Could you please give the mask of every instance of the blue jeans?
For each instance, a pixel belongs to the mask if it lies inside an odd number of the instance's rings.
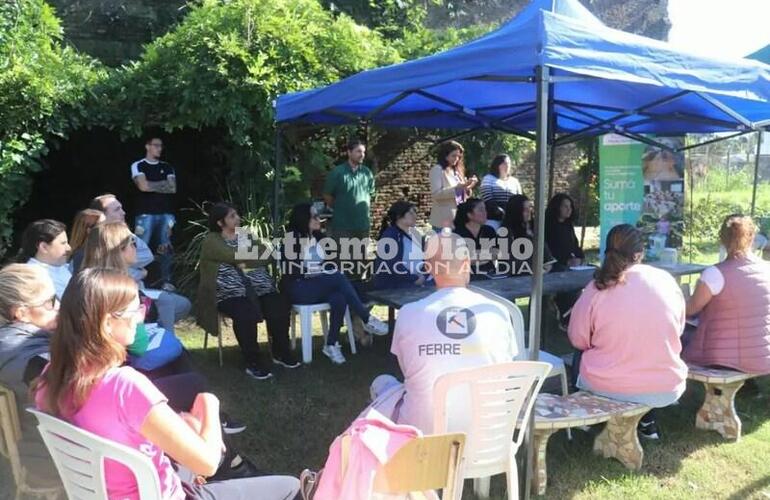
[[[168,283],[172,282],[173,248],[171,242],[171,233],[176,221],[175,215],[166,213],[168,214],[140,214],[136,217],[135,224],[135,234],[142,239],[155,254],[160,266],[161,277],[163,282]]]
[[[304,305],[322,303],[330,303],[330,313],[329,330],[327,338],[327,345],[333,345],[338,341],[339,333],[343,323],[346,308],[350,306],[351,312],[361,317],[364,322],[369,321],[369,311],[362,302],[356,290],[347,278],[339,272],[331,274],[324,274],[294,281],[291,286],[289,295],[293,304]]]

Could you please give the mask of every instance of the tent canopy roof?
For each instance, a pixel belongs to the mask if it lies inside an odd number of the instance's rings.
[[[406,126],[465,129],[490,128],[524,134],[535,129],[536,111],[535,67],[549,66],[553,80],[551,89],[555,131],[562,134],[596,135],[614,131],[629,134],[743,131],[764,126],[770,117],[770,66],[751,60],[710,59],[679,50],[666,43],[608,28],[576,0],[534,0],[512,20],[481,38],[432,56],[359,73],[329,86],[280,96],[276,103],[277,121],[328,124],[354,123],[363,120],[382,126]]]

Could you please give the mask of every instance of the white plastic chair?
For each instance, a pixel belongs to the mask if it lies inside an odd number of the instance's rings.
[[[35,415],[39,423],[38,428],[53,459],[64,485],[68,498],[82,500],[108,500],[104,475],[104,460],[108,459],[118,462],[130,469],[136,479],[140,500],[161,500],[161,494],[159,477],[149,457],[133,449],[95,435],[42,412],[30,408],[26,410]]]
[[[469,286],[470,289],[500,303],[508,310],[511,319],[516,340],[518,355],[514,360],[530,360],[529,351],[525,346],[524,338],[527,331],[522,313],[519,307],[512,302],[487,290],[474,286]],[[552,368],[547,378],[560,377],[562,395],[565,396],[569,394],[569,387],[566,367],[563,359],[545,351],[540,350],[538,354],[538,360],[549,363]],[[569,427],[566,431],[568,439],[571,440],[573,436]]]
[[[489,495],[489,480],[492,475],[506,473],[509,500],[519,498],[518,472],[515,455],[523,440],[529,417],[543,383],[551,368],[546,362],[515,361],[508,363],[500,364],[449,373],[438,378],[434,386],[434,435],[450,432],[466,432],[466,442],[458,488],[457,497],[462,498],[462,479],[474,478],[474,491],[479,496],[486,499]],[[465,429],[448,429],[460,421],[451,413],[459,411],[456,401],[449,401],[448,393],[466,389],[469,395],[470,419]],[[517,429],[519,421],[522,425]]]
[[[12,390],[0,384],[0,453],[10,461],[12,475],[16,486],[16,499],[28,495],[42,497],[53,500],[58,499],[63,492],[61,487],[40,488],[31,486],[27,481],[28,470],[21,464],[17,443],[22,437],[15,396]]]
[[[527,330],[526,329],[522,312],[518,306],[512,302],[489,291],[475,286],[469,286],[470,289],[495,301],[506,307],[510,315],[516,339],[518,354],[516,360],[529,360],[529,352],[525,345],[524,338]],[[538,359],[551,364],[552,368],[547,378],[559,376],[561,380],[562,395],[568,395],[569,391],[566,369],[564,361],[560,357],[541,350],[540,349]]]
[[[302,355],[303,363],[308,364],[312,362],[312,318],[314,313],[319,312],[325,344],[328,333],[328,314],[331,308],[328,302],[308,305],[293,305],[290,319],[291,341],[292,349],[296,349],[296,317],[298,314],[300,321],[300,331],[302,342]],[[344,322],[347,328],[348,336],[352,354],[357,354],[352,320],[349,309],[345,310]]]

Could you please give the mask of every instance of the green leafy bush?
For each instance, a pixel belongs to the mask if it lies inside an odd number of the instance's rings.
[[[273,101],[281,93],[306,89],[332,82],[359,71],[375,66],[400,61],[398,53],[386,45],[379,34],[357,24],[347,16],[334,17],[314,0],[235,0],[227,2],[204,0],[172,31],[149,44],[140,60],[122,69],[100,90],[106,104],[101,122],[111,123],[130,135],[138,135],[146,125],[158,125],[170,131],[184,127],[222,126],[227,128],[233,144],[248,147],[271,160],[273,146]]]
[[[47,151],[46,140],[64,135],[68,129],[83,122],[84,113],[83,100],[89,88],[106,75],[98,63],[91,59],[80,55],[62,43],[62,29],[51,8],[42,0],[7,0],[0,3],[0,191],[3,195],[0,199],[0,258],[4,254],[11,237],[13,212],[27,199],[31,184],[30,174],[42,168],[39,160]]]

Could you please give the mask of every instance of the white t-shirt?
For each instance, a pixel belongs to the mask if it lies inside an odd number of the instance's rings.
[[[500,305],[466,288],[457,287],[442,289],[419,301],[408,304],[401,308],[397,317],[391,351],[397,357],[404,377],[405,394],[397,422],[414,425],[426,433],[433,432],[433,389],[435,382],[441,375],[465,369],[512,361],[518,353],[509,313]],[[464,430],[471,419],[469,411],[458,411],[451,415],[450,430]],[[449,394],[449,407],[465,410],[469,410],[470,403],[467,394]]]
[[[703,282],[709,289],[712,295],[718,295],[722,290],[724,286],[724,278],[720,270],[715,266],[710,266],[702,271],[699,281]]]

